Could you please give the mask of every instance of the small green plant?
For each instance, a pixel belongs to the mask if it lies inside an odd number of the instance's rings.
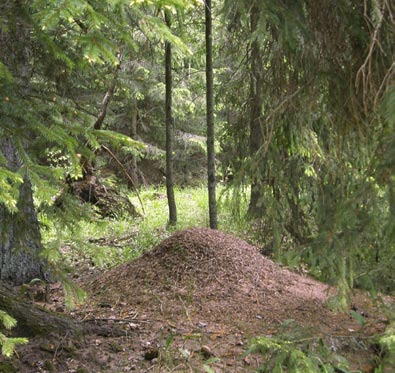
[[[365,326],[366,322],[365,316],[364,318],[360,313],[359,313],[351,309],[350,314],[361,326],[361,327]]]
[[[177,346],[174,340],[174,334],[170,333],[166,339],[165,345],[159,351],[159,361],[158,361],[160,372],[165,371],[171,371],[176,370],[178,371],[176,367],[180,367],[182,365],[189,368],[184,370],[189,371],[190,369],[189,361],[191,356],[191,352],[183,347]]]
[[[11,357],[15,351],[15,347],[20,344],[25,344],[29,341],[25,338],[11,338],[0,332],[0,343],[2,350],[2,354],[7,357]],[[5,329],[10,330],[16,325],[17,321],[5,312],[0,309],[0,318],[1,322],[5,328]]]
[[[379,369],[377,369],[377,373],[379,373],[382,371],[395,371],[395,321],[393,321],[387,328],[384,334],[379,338],[378,343],[381,348],[382,348],[383,352],[383,360],[381,365]],[[386,370],[384,370],[384,366]]]
[[[165,366],[168,368],[173,368],[175,365],[175,360],[176,350],[173,345],[174,337],[174,336],[171,332],[166,339],[166,341],[165,345],[161,350],[161,352],[159,356],[160,358],[160,364]]]
[[[210,365],[220,361],[220,359],[216,357],[212,357],[212,358],[207,359],[203,365],[203,368],[206,373],[215,373],[216,371]]]
[[[280,331],[276,336],[261,336],[253,339],[248,350],[247,349],[246,355],[259,353],[263,358],[263,362],[257,372],[267,372],[280,373],[284,372],[295,373],[315,373],[350,372],[347,360],[331,351],[326,345],[322,338],[308,336],[308,331],[303,330],[290,319],[284,322]]]

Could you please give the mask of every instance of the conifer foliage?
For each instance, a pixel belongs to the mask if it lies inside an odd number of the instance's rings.
[[[0,253],[0,280],[18,285],[35,279],[52,280],[57,271],[56,267],[48,268],[52,260],[49,250],[43,250],[37,216],[37,209],[59,208],[59,212],[78,206],[73,202],[67,206],[68,196],[63,196],[61,209],[55,205],[59,203],[58,197],[65,191],[65,180],[74,180],[84,176],[86,163],[90,161],[103,143],[109,146],[122,147],[134,152],[142,148],[140,143],[124,135],[107,130],[103,125],[110,96],[102,94],[103,87],[111,87],[111,96],[116,89],[118,70],[122,69],[121,57],[124,50],[128,56],[139,49],[135,39],[137,34],[171,42],[180,47],[179,39],[173,35],[163,21],[148,10],[161,6],[171,8],[184,5],[184,1],[94,1],[76,0],[68,1],[32,0],[2,1],[0,7]],[[25,341],[9,339],[0,334],[4,354],[9,355],[15,344]],[[106,101],[97,98],[104,95]]]
[[[297,256],[316,269],[321,278],[338,283],[342,296],[357,283],[366,285],[371,279],[367,273],[373,274],[374,282],[389,290],[394,288],[394,279],[390,269],[394,265],[393,216],[391,210],[393,191],[394,168],[388,145],[392,142],[394,106],[388,106],[394,99],[393,81],[394,67],[394,6],[390,1],[382,0],[369,2],[351,1],[310,1],[278,2],[264,1],[225,1],[224,12],[228,30],[226,37],[230,53],[229,62],[233,68],[228,77],[224,76],[224,83],[227,87],[223,100],[229,114],[226,128],[223,132],[223,146],[235,186],[251,185],[250,211],[258,212],[255,216],[264,220],[267,230],[263,233],[272,237],[275,255],[291,263]],[[249,133],[251,141],[240,146],[242,134]],[[245,44],[238,61],[234,62],[235,50]],[[291,239],[293,250],[287,253],[283,251]]]
[[[66,183],[86,176],[88,165],[93,169],[98,151],[103,148],[126,171],[117,154],[131,156],[135,174],[128,178],[134,183],[138,179],[137,160],[142,149],[161,160],[160,148],[141,145],[140,135],[149,132],[148,139],[164,144],[167,125],[168,170],[177,160],[189,174],[195,165],[182,163],[185,152],[173,150],[175,128],[184,136],[207,134],[210,227],[217,228],[216,187],[216,165],[220,165],[238,210],[243,193],[249,196],[248,216],[261,230],[261,237],[270,242],[276,258],[289,264],[302,263],[320,278],[338,285],[340,298],[337,307],[346,308],[348,292],[355,286],[392,292],[395,286],[394,268],[395,234],[395,175],[394,4],[388,0],[291,1],[243,0],[190,1],[184,0],[3,0],[0,9],[0,280],[20,284],[35,278],[50,280],[57,269],[48,267],[52,257],[42,248],[37,210],[50,209],[63,214],[67,203],[79,204],[64,195]],[[173,206],[170,224],[177,221],[174,193],[168,193]],[[167,180],[169,189],[173,188],[171,171]],[[207,99],[207,128],[205,119],[205,95]],[[164,71],[165,50],[168,64]],[[207,33],[204,39],[204,19]]]
[[[18,246],[25,247],[27,242],[31,250],[27,256],[32,263],[15,267],[10,273],[5,267],[12,258],[11,253],[1,264],[1,278],[18,283],[45,277],[44,260],[37,255],[41,251],[40,234],[36,216],[36,206],[50,206],[54,204],[66,177],[72,180],[82,177],[84,173],[84,165],[81,160],[90,160],[102,143],[121,145],[135,151],[141,147],[139,143],[122,134],[104,130],[101,126],[95,125],[98,119],[104,120],[102,99],[90,93],[110,85],[115,90],[116,81],[109,83],[108,72],[121,68],[120,57],[124,49],[128,55],[139,48],[133,37],[146,32],[168,40],[180,45],[163,21],[150,15],[143,7],[166,6],[170,8],[180,2],[166,1],[157,2],[103,1],[88,2],[84,0],[63,1],[37,0],[33,1],[4,1],[0,6],[0,112],[1,116],[0,139],[0,217],[2,238],[1,249],[12,251]],[[35,193],[36,205],[33,205],[32,187]],[[28,270],[36,262],[34,271]],[[28,251],[21,249],[19,256]]]

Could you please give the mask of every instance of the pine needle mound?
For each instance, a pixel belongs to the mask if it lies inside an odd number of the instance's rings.
[[[151,251],[146,253],[136,260],[114,269],[103,274],[92,283],[94,294],[106,302],[133,305],[138,313],[157,318],[161,316],[167,319],[174,319],[184,315],[189,322],[209,321],[219,323],[263,321],[267,324],[280,323],[286,319],[292,318],[301,322],[312,321],[331,315],[324,305],[328,295],[328,286],[305,276],[293,273],[280,267],[265,257],[254,247],[242,240],[222,232],[203,228],[192,228],[175,233]]]

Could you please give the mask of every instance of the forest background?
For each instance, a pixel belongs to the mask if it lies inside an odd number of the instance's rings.
[[[179,0],[33,1],[3,1],[0,7],[0,217],[0,280],[18,285],[36,278],[64,277],[64,245],[70,245],[95,257],[97,261],[110,266],[135,257],[154,243],[169,233],[163,228],[139,237],[151,238],[129,244],[123,252],[109,255],[111,244],[95,250],[83,232],[90,224],[141,227],[155,217],[145,216],[145,205],[167,194],[169,202],[169,230],[192,225],[176,215],[177,194],[194,194],[193,185],[202,195],[207,177],[207,144],[213,144],[217,158],[209,166],[212,192],[214,166],[218,193],[218,228],[242,235],[284,265],[302,269],[339,289],[335,307],[346,309],[350,292],[355,286],[376,293],[394,294],[395,284],[395,174],[394,5],[389,0],[355,1],[244,1],[217,0],[212,3],[213,30],[212,41],[214,112],[207,112],[206,51],[207,2]],[[213,115],[215,132],[207,132],[208,113]],[[192,224],[212,225],[212,214]]]

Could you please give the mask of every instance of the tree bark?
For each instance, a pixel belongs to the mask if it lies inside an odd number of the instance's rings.
[[[23,184],[18,188],[19,195],[17,205],[18,211],[12,214],[5,205],[0,203],[0,280],[17,284],[28,282],[34,278],[46,279],[43,260],[38,257],[42,250],[40,232],[33,200],[31,184],[25,172]],[[0,28],[0,56],[2,61],[13,75],[14,79],[14,89],[22,96],[26,96],[30,90],[30,81],[32,73],[31,56],[32,49],[30,36],[32,27],[28,15],[20,11],[20,3],[9,2],[4,9],[10,20],[10,28]],[[0,139],[0,153],[6,158],[2,166],[13,172],[21,171],[23,165],[13,138],[4,131]],[[18,121],[14,121],[11,125],[23,132],[21,125]],[[19,138],[19,143],[23,144],[23,138]]]
[[[166,120],[166,184],[167,196],[169,211],[169,225],[175,225],[177,221],[177,209],[175,200],[174,189],[173,162],[173,143],[174,119],[172,113],[172,72],[171,68],[172,62],[172,47],[170,42],[166,40],[165,47],[165,74],[166,96],[165,100]],[[171,26],[170,16],[166,10],[165,15],[167,26]]]
[[[119,336],[124,334],[123,331],[113,326],[105,326],[93,325],[77,321],[66,316],[49,311],[39,307],[32,302],[28,302],[17,297],[13,291],[4,284],[0,283],[0,309],[6,310],[8,314],[17,320],[17,324],[12,333],[17,336],[30,337],[52,333],[73,335],[94,334],[105,336]]]
[[[215,139],[214,120],[214,99],[213,76],[212,45],[212,7],[211,0],[205,0],[205,28],[206,50],[206,93],[207,115],[207,151],[208,163],[207,167],[208,173],[208,189],[209,211],[210,228],[217,229],[218,222],[217,219],[216,190],[215,163],[215,150],[214,143]]]
[[[114,94],[115,89],[118,78],[118,75],[121,68],[122,57],[120,52],[119,52],[117,57],[119,62],[116,67],[116,72],[115,70],[114,76],[108,89],[102,101],[101,105],[101,109],[98,116],[96,121],[94,124],[94,130],[98,130],[102,129],[102,126],[104,121],[107,114],[107,109],[110,102]]]
[[[31,185],[26,175],[23,183],[19,189],[19,196],[17,205],[18,211],[12,214],[3,204],[0,204],[0,280],[17,285],[28,282],[35,278],[39,278],[44,280],[48,280],[48,276],[45,272],[44,260],[39,257],[42,250],[40,231],[33,200]],[[12,171],[16,171],[21,167],[17,151],[11,139],[0,139],[0,151],[5,156],[8,161],[8,168]]]

